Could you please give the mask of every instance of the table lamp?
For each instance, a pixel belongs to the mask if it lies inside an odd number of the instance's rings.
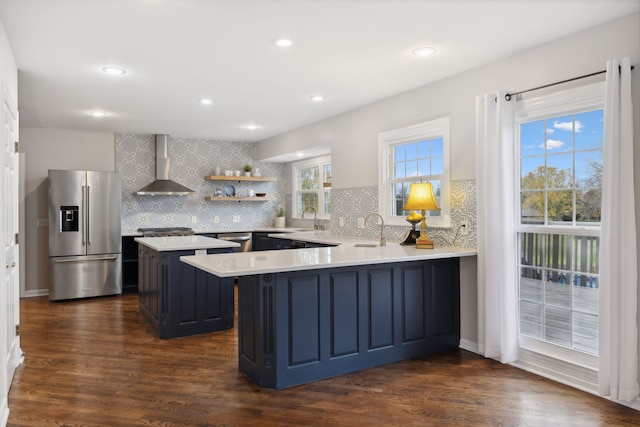
[[[421,248],[434,249],[434,241],[428,238],[426,230],[425,210],[441,210],[434,195],[432,184],[428,182],[426,183],[412,183],[410,186],[409,196],[403,210],[420,210],[422,215],[420,235],[416,242],[416,248]]]

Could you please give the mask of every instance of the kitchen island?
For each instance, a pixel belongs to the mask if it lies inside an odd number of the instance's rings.
[[[173,338],[233,328],[234,322],[234,278],[213,276],[180,261],[180,257],[198,254],[219,254],[232,252],[240,244],[203,236],[168,236],[166,237],[140,237],[134,239],[138,243],[139,299],[139,312],[160,338]]]
[[[458,347],[460,338],[459,287],[459,257],[476,256],[476,250],[454,248],[418,249],[391,243],[384,247],[360,247],[364,242],[342,240],[333,236],[322,236],[325,243],[336,243],[340,246],[248,253],[184,256],[181,260],[218,278],[238,276],[238,327],[239,369],[260,386],[278,389]]]

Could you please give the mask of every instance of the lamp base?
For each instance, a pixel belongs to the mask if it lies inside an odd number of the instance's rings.
[[[421,249],[434,249],[434,241],[429,239],[418,239],[416,242],[416,248]]]
[[[399,244],[404,245],[411,245],[415,244],[420,233],[418,230],[408,230],[406,236],[406,238]]]

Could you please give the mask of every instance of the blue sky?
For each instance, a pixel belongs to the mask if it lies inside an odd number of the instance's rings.
[[[594,161],[602,164],[603,118],[603,110],[596,110],[573,115],[559,116],[522,124],[520,128],[521,136],[521,177],[541,166],[547,166],[573,170],[574,160],[576,181],[580,182],[588,177],[592,169],[589,165]]]

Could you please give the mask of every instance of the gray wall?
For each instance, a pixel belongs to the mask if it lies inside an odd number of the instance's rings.
[[[632,15],[519,53],[511,57],[389,98],[260,142],[256,146],[257,158],[268,158],[315,146],[329,145],[332,153],[332,191],[344,189],[348,193],[367,191],[375,198],[372,188],[378,186],[378,133],[448,115],[450,119],[450,163],[452,180],[475,180],[475,96],[487,93],[494,93],[499,89],[518,91],[587,74],[605,69],[607,60],[629,56],[636,68],[632,75],[635,133],[635,146],[640,148],[640,32],[640,14]],[[461,286],[462,340],[469,348],[477,342],[476,319],[477,296],[475,288],[475,263],[465,263]],[[636,188],[640,189],[640,167],[636,167]],[[636,149],[636,164],[640,166],[640,149]],[[636,196],[637,211],[640,215],[640,196]]]
[[[27,296],[46,294],[49,286],[48,269],[48,226],[41,221],[48,219],[48,169],[115,171],[115,139],[113,133],[93,132],[66,130],[28,128],[22,127],[20,131],[20,151],[25,164],[23,201],[24,205],[24,220],[20,226],[20,234],[25,236],[25,255],[23,262],[25,266],[24,287]]]
[[[25,237],[25,252],[24,297],[48,294],[49,282],[48,257],[48,226],[42,222],[48,218],[48,169],[119,171],[122,175],[122,216],[124,233],[134,232],[139,227],[188,226],[200,231],[228,231],[271,226],[276,205],[283,201],[284,182],[282,178],[282,164],[268,164],[253,161],[253,143],[236,144],[226,141],[173,137],[169,137],[169,153],[171,161],[171,177],[196,191],[196,195],[185,197],[150,197],[132,196],[132,192],[151,182],[155,176],[155,135],[129,135],[53,129],[21,128],[21,154],[25,160],[24,193],[25,216],[20,228]],[[204,175],[210,175],[216,164],[224,168],[238,169],[247,162],[261,169],[262,175],[277,178],[276,182],[256,183],[252,185],[229,182],[205,182]],[[233,183],[240,193],[248,188],[266,192],[278,200],[271,202],[206,202],[203,197],[212,195],[216,188]],[[231,218],[237,214],[242,222],[233,223]],[[220,218],[220,223],[213,223],[216,216]]]
[[[475,179],[475,96],[493,92],[499,89],[518,91],[586,74],[604,69],[608,59],[630,56],[636,66],[640,65],[640,15],[634,15],[525,51],[506,59],[389,98],[260,142],[256,146],[256,158],[269,158],[318,145],[327,145],[331,147],[333,171],[332,189],[378,186],[377,155],[378,133],[448,115],[450,116],[451,164],[451,180]],[[640,105],[640,73],[637,68],[633,74],[636,106]],[[640,108],[636,108],[635,117],[640,117]]]
[[[520,90],[604,69],[607,59],[630,56],[636,67],[640,64],[640,15],[636,14],[520,53],[511,57],[381,101],[258,143],[255,153],[257,159],[269,158],[314,146],[331,145],[333,170],[332,189],[343,189],[348,192],[363,187],[377,187],[377,133],[447,115],[451,117],[451,180],[475,180],[475,96],[501,89]],[[21,132],[22,151],[27,154],[27,181],[26,192],[28,217],[25,224],[29,238],[26,245],[27,261],[33,254],[46,253],[47,248],[40,229],[36,228],[37,218],[46,218],[46,200],[43,196],[42,182],[48,168],[73,168],[74,157],[80,159],[84,168],[110,170],[114,169],[113,134],[96,134],[96,147],[88,149],[84,132],[27,129],[23,128]],[[463,341],[476,343],[476,318],[475,263],[470,260],[463,265],[462,284],[462,323]],[[640,138],[640,72],[637,68],[633,73],[636,147]],[[37,263],[27,277],[27,290],[44,289],[45,266]],[[63,155],[58,147],[70,147],[74,156]],[[636,150],[637,162],[640,166],[640,150]],[[640,168],[636,185],[640,189]],[[97,143],[104,135],[105,145]],[[95,167],[86,166],[91,162],[98,162]],[[638,211],[640,213],[640,197],[637,197]]]

